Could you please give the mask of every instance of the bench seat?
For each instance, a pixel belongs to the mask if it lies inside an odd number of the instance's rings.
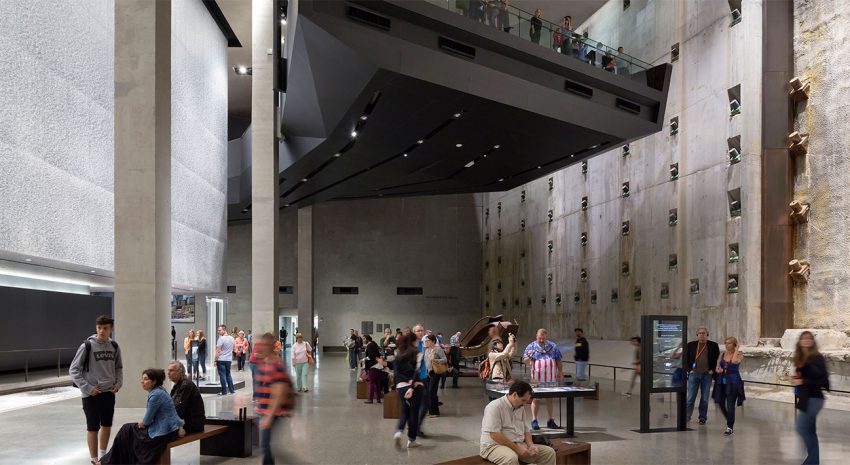
[[[589,443],[568,441],[563,439],[553,439],[552,445],[556,452],[556,465],[590,465],[591,461],[591,447]],[[492,463],[476,455],[437,464],[438,465],[486,465]]]
[[[204,432],[189,433],[182,437],[168,443],[159,458],[157,462],[158,465],[170,465],[171,461],[170,453],[172,448],[221,434],[228,430],[228,426],[220,425],[208,425],[210,424],[204,426]]]

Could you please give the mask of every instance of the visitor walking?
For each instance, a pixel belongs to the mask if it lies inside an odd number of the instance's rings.
[[[452,388],[459,388],[460,364],[461,353],[460,348],[460,340],[461,332],[459,331],[450,337],[450,346],[449,359],[452,378]]]
[[[246,357],[248,353],[248,342],[245,336],[244,331],[240,331],[237,338],[234,340],[235,346],[235,353],[237,357],[237,371],[243,371]]]
[[[490,366],[490,377],[493,382],[509,382],[512,378],[510,360],[514,355],[516,346],[516,339],[514,334],[510,334],[507,346],[506,347],[501,339],[496,339],[491,342],[491,350],[488,355],[488,359]]]
[[[95,320],[96,333],[88,338],[78,349],[69,369],[69,374],[74,384],[81,390],[83,410],[86,418],[87,444],[92,465],[98,463],[98,459],[106,453],[112,425],[115,405],[115,395],[123,386],[123,365],[118,344],[110,339],[114,326],[114,321],[110,316],[102,315]]]
[[[561,364],[562,355],[556,344],[548,341],[548,331],[541,327],[536,334],[536,339],[525,348],[523,362],[531,366],[531,380],[542,383],[555,383],[563,380],[563,373]],[[559,428],[554,419],[553,398],[546,398],[545,402],[548,415],[547,428],[555,429]],[[532,402],[532,419],[531,427],[534,431],[540,429],[538,419],[539,400],[535,398]]]
[[[429,398],[428,402],[429,408],[428,413],[430,417],[440,417],[438,391],[439,383],[442,376],[448,368],[447,358],[444,351],[437,342],[437,337],[432,334],[425,337],[425,342],[424,360],[429,379],[428,384],[428,390]]]
[[[206,364],[208,349],[207,339],[203,330],[199,330],[197,333],[198,345],[198,356],[199,366],[203,374],[199,378],[199,380],[206,380],[206,376],[207,372]]]
[[[407,448],[414,448],[420,445],[416,440],[418,434],[420,405],[426,388],[419,378],[420,367],[423,363],[421,354],[417,349],[415,335],[406,335],[397,340],[398,346],[394,363],[394,377],[396,384],[396,388],[401,404],[402,410],[393,439],[396,448],[401,449],[405,426],[407,427]]]
[[[294,384],[298,392],[308,392],[308,365],[314,364],[312,353],[312,348],[310,344],[305,342],[301,333],[295,333],[295,342],[292,346],[292,363],[295,368],[296,375]]]
[[[809,331],[803,331],[800,335],[793,356],[793,362],[796,370],[795,375],[790,381],[797,391],[797,403],[796,407],[800,412],[796,420],[796,429],[803,441],[808,455],[802,464],[819,464],[819,446],[816,427],[817,416],[825,404],[824,396],[822,390],[830,390],[829,375],[824,358],[819,351],[813,333]]]
[[[218,329],[219,334],[219,338],[216,345],[214,362],[220,379],[221,390],[219,395],[223,396],[229,394],[235,394],[234,386],[231,373],[231,366],[234,349],[235,341],[232,336],[227,333],[227,329],[225,325],[221,325]]]
[[[587,380],[587,371],[589,359],[589,344],[587,340],[583,335],[583,330],[580,328],[575,328],[574,332],[576,337],[574,358],[576,370],[576,380],[583,381]]]
[[[177,354],[176,353],[176,330],[174,326],[172,324],[171,329],[171,343],[172,359],[176,359]]]
[[[420,404],[418,435],[424,437],[423,426],[424,420],[431,410],[430,401],[430,379],[429,372],[424,361],[426,329],[423,324],[419,323],[412,328],[412,333],[415,338],[418,351],[422,358],[421,362],[418,366],[417,379],[424,386],[422,400]]]
[[[720,352],[718,344],[714,341],[708,340],[709,332],[705,326],[697,327],[697,340],[689,342],[687,346],[687,362],[685,368],[687,375],[687,405],[686,409],[687,421],[691,420],[698,392],[700,393],[700,399],[698,415],[699,425],[705,425],[707,418],[711,385],[714,375],[714,368],[717,364]]]
[[[269,332],[262,335],[255,345],[254,353],[258,355],[253,380],[253,399],[259,426],[259,444],[261,452],[263,465],[275,464],[271,443],[273,428],[278,419],[283,416],[289,414],[293,406],[293,399],[292,384],[281,359],[270,355],[275,340],[273,334]]]
[[[632,391],[641,372],[641,338],[638,336],[634,336],[630,338],[630,342],[634,349],[632,366],[633,364],[634,371],[633,371],[628,389],[622,394],[627,397],[632,396]]]
[[[715,369],[718,375],[714,389],[714,397],[720,408],[721,412],[727,420],[727,426],[724,434],[728,436],[732,435],[735,421],[735,407],[743,404],[745,399],[744,384],[740,376],[739,369],[744,357],[738,351],[738,340],[734,337],[726,337],[725,342],[725,350],[719,358],[719,362]]]

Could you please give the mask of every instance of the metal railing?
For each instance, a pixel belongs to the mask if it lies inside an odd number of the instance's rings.
[[[652,68],[651,64],[610,47],[558,24],[545,20],[540,17],[511,5],[505,5],[497,0],[425,0],[430,3],[464,16],[473,21],[485,24],[552,50],[579,60],[592,66],[602,68],[615,74],[632,75]]]
[[[76,352],[79,347],[66,347],[64,348],[29,349],[10,350],[0,351],[0,355],[5,354],[24,354],[24,382],[29,382],[29,355],[35,352],[49,352],[56,351],[56,359],[57,377],[62,377],[61,360],[62,351],[69,350]]]

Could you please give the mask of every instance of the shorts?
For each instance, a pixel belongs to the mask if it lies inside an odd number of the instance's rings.
[[[82,398],[83,410],[86,417],[87,431],[92,432],[96,432],[102,427],[112,427],[115,405],[115,394],[111,392],[103,392],[95,396],[91,396]]]

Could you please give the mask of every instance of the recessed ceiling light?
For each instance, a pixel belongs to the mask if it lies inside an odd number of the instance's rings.
[[[291,205],[287,203],[287,204],[284,205],[284,207],[288,207]]]
[[[308,178],[306,177],[304,178],[302,178],[302,182],[307,182],[308,180]]]
[[[287,20],[284,18],[285,19],[281,19],[281,23],[282,25],[286,25],[287,24]]]
[[[362,115],[360,118],[360,120],[365,121],[369,118],[368,117],[367,115]]]
[[[468,168],[472,167],[475,163],[474,159],[473,161],[471,161],[464,166],[467,168]]]
[[[574,154],[572,154],[571,153],[570,158],[574,158]]]
[[[453,115],[454,118],[459,118],[461,115],[461,113],[459,112],[455,113]]]
[[[94,273],[97,271],[93,270],[90,270],[90,273]]]
[[[590,149],[594,149],[600,146],[600,144],[598,144],[591,146]]]
[[[240,65],[233,68],[234,72],[238,75],[251,75],[252,73],[252,69],[253,68],[242,65]]]
[[[334,157],[337,158],[341,156],[341,153],[338,152],[334,154]]]
[[[352,138],[356,138],[358,134],[357,131],[352,131],[350,135],[351,135]]]
[[[504,181],[504,178],[501,178],[497,181],[502,182]]]
[[[543,167],[539,165],[538,164],[537,169],[541,169]]]
[[[33,260],[29,258],[26,258],[25,261],[30,262]]]
[[[464,146],[463,145],[462,143],[456,143],[455,146],[456,148],[460,148]]]
[[[425,142],[423,141],[425,140],[421,139],[417,141],[417,144],[422,144]]]
[[[407,153],[403,153],[403,157],[408,157],[408,154]]]
[[[483,158],[486,158],[487,156],[486,152],[484,155],[483,153]]]

